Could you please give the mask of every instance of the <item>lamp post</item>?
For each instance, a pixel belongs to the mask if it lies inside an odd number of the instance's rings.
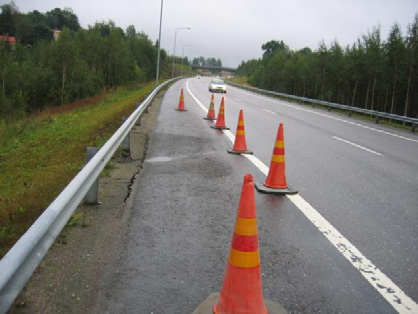
[[[183,29],[187,30],[191,30],[191,28],[189,27],[178,27],[180,28],[176,28],[175,32],[174,43],[173,57],[172,68],[172,78],[174,78],[174,63],[175,59],[176,43],[176,35],[177,31]]]
[[[162,22],[163,4],[163,0],[161,0],[161,4],[160,19],[159,35],[158,48],[157,62],[156,79],[156,86],[158,86],[159,76],[159,71],[160,57],[161,39],[161,30]]]
[[[182,53],[181,68],[181,77],[183,73],[183,66],[184,52],[184,48],[187,47],[191,47],[194,45],[192,44],[186,44],[188,45],[184,45],[183,48]]]

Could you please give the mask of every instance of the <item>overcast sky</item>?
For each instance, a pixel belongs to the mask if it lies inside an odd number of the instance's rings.
[[[162,38],[162,47],[173,54],[175,29],[179,27],[191,27],[191,31],[185,30],[177,31],[176,56],[181,55],[184,46],[192,43],[192,47],[184,47],[185,56],[193,58],[199,56],[220,58],[225,66],[237,67],[242,61],[262,57],[261,45],[270,40],[283,40],[293,51],[307,46],[315,50],[322,39],[328,45],[336,38],[342,46],[355,42],[357,38],[371,30],[374,26],[381,25],[382,39],[386,40],[388,32],[394,23],[398,21],[405,35],[408,24],[412,22],[418,10],[418,0],[164,0],[163,7]],[[70,7],[78,17],[82,27],[92,25],[97,21],[113,20],[116,24],[124,29],[129,25],[134,25],[137,31],[144,31],[154,42],[158,37],[161,0],[118,0],[114,1],[100,0],[14,0],[21,12],[37,10],[43,13],[57,7],[61,8]],[[10,0],[0,0],[1,4],[10,3]]]

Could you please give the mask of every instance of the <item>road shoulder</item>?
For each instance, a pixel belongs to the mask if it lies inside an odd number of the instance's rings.
[[[116,152],[112,159],[107,175],[100,178],[99,195],[100,205],[83,205],[78,208],[37,269],[9,311],[11,313],[87,313],[92,311],[97,297],[104,286],[110,273],[118,259],[126,225],[131,213],[132,204],[135,194],[138,175],[146,156],[149,138],[155,125],[161,103],[165,90],[157,95],[148,113],[142,116],[140,126],[135,126],[131,132],[131,154],[133,161],[120,158],[120,152]]]

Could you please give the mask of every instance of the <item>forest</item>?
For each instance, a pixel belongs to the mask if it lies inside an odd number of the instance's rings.
[[[397,23],[393,24],[386,40],[382,40],[380,27],[375,27],[366,34],[358,38],[356,42],[343,48],[336,39],[329,45],[322,41],[314,51],[308,47],[295,51],[291,50],[283,41],[272,40],[262,45],[263,54],[261,59],[254,59],[240,63],[236,75],[247,77],[250,84],[260,88],[305,97],[333,102],[362,108],[418,118],[418,14],[416,14],[414,20],[409,24],[404,34]]]
[[[45,13],[35,11],[24,14],[12,3],[1,6],[0,23],[0,77],[0,123],[6,123],[29,113],[98,94],[103,89],[110,89],[120,85],[148,81],[155,78],[158,43],[153,43],[144,32],[137,32],[132,24],[125,31],[111,22],[98,22],[86,29],[81,28],[77,17],[71,9],[55,9]],[[165,51],[161,49],[162,71],[170,62]],[[54,30],[60,30],[59,37],[54,40]],[[12,36],[16,39],[15,43],[8,41]],[[185,64],[189,64],[186,58]]]

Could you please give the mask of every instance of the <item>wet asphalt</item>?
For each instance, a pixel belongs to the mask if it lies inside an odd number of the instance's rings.
[[[208,127],[214,123],[201,119],[206,115],[186,91],[186,80],[180,80],[165,93],[156,127],[152,135],[146,160],[138,178],[138,189],[117,269],[115,269],[106,297],[107,301],[100,305],[100,311],[108,313],[190,313],[213,292],[219,291],[222,284],[244,174],[252,173],[256,180],[263,181],[264,175],[244,157],[225,152],[233,146],[222,132]],[[247,94],[230,87],[226,96],[226,124],[235,132],[239,109],[244,109],[247,145],[268,167],[279,121],[285,124],[286,169],[289,183],[299,190],[300,194],[412,298],[418,300],[417,273],[418,215],[417,211],[418,143],[387,135],[310,112],[312,111],[372,127],[376,125],[320,110]],[[259,222],[259,236],[264,297],[280,303],[291,313],[396,313],[389,304],[286,197],[256,193],[256,205]],[[190,90],[208,108],[211,94],[207,91],[208,80],[189,79]],[[176,112],[181,87],[184,87],[186,112]],[[379,156],[340,141],[333,137],[355,142],[383,155]],[[390,132],[418,140],[417,136],[406,132],[386,129]],[[216,94],[215,106],[217,113],[221,95]]]

